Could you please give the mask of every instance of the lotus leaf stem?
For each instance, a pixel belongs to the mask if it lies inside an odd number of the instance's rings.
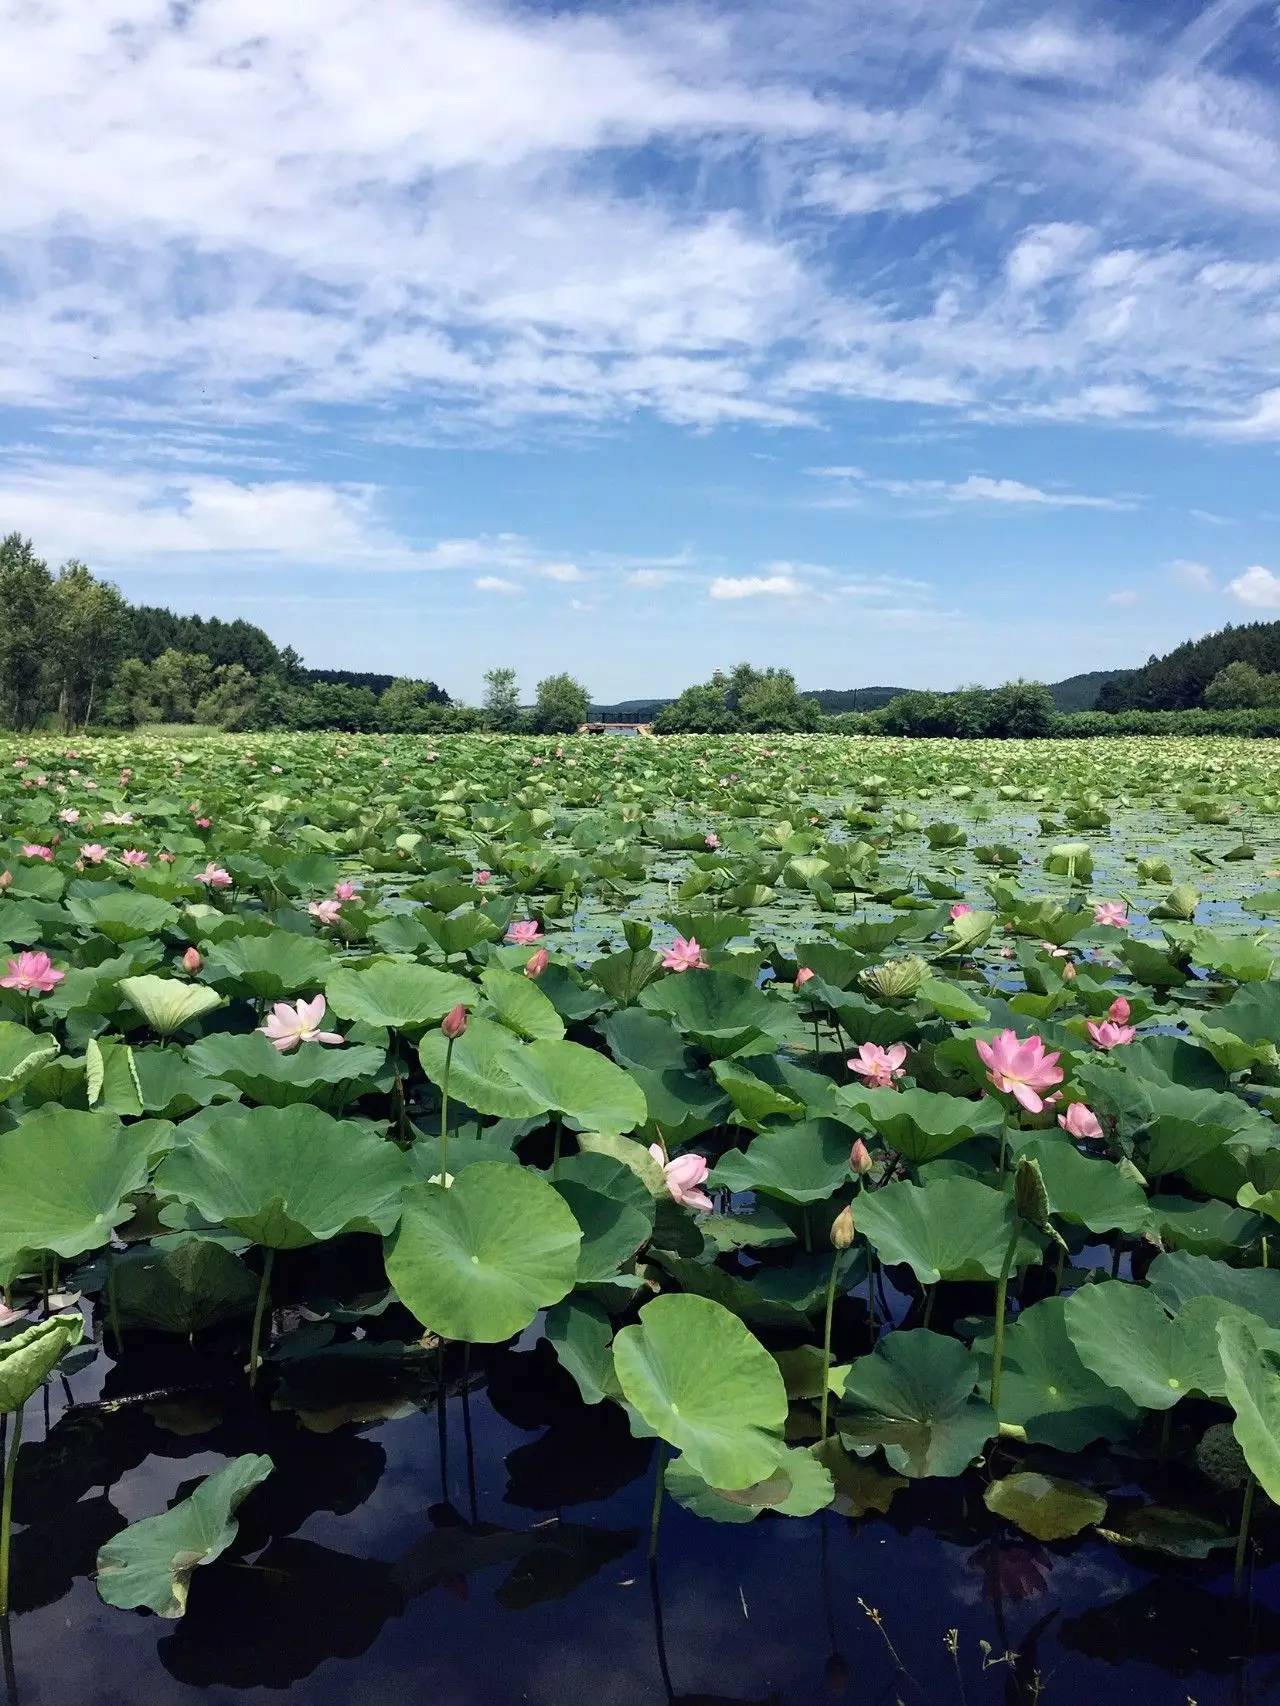
[[[2,1504],[0,1504],[0,1617],[7,1617],[9,1610],[10,1551],[13,1490],[22,1431],[23,1408],[20,1404],[12,1413],[12,1433],[4,1467]]]
[[[439,1173],[442,1186],[448,1186],[447,1163],[449,1124],[449,1088],[454,1037],[449,1037],[446,1041],[446,1056],[441,1091],[440,1152]]]
[[[989,1403],[998,1416],[1005,1334],[1005,1317],[1009,1276],[1015,1259],[1020,1227],[1017,1222],[1007,1247],[999,1279],[997,1283],[990,1391]]]
[[[249,1384],[251,1389],[255,1388],[260,1359],[259,1354],[263,1322],[269,1294],[275,1252],[273,1248],[267,1248],[256,1303],[252,1329],[249,1368]]]
[[[1250,1523],[1256,1483],[1254,1475],[1250,1471],[1246,1482],[1238,1531],[1234,1559],[1234,1574],[1233,1579],[1234,1591],[1238,1594],[1242,1589]]]
[[[659,1533],[665,1484],[665,1469],[667,1453],[666,1443],[659,1438],[656,1442],[654,1488],[647,1555],[651,1563],[656,1559],[659,1539]]]
[[[828,1436],[829,1387],[829,1375],[831,1363],[831,1344],[833,1316],[837,1282],[843,1252],[837,1251],[833,1257],[826,1291],[823,1344],[822,1380],[820,1400],[820,1440],[825,1443]]]
[[[106,1290],[109,1322],[116,1351],[117,1360],[122,1355],[124,1347],[119,1318],[115,1256],[114,1251],[109,1248],[106,1255]]]

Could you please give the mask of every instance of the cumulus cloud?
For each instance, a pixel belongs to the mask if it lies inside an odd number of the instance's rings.
[[[1253,609],[1271,611],[1280,609],[1280,576],[1262,565],[1252,565],[1227,584],[1227,590],[1242,603]]]
[[[476,578],[473,582],[474,587],[481,592],[503,595],[514,595],[519,593],[521,589],[519,583],[503,577],[491,575],[484,575]]]
[[[1171,566],[1172,575],[1184,586],[1194,591],[1211,591],[1214,585],[1213,575],[1208,566],[1198,561],[1187,559],[1177,559]]]

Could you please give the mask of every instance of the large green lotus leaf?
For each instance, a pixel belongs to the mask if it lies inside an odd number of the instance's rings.
[[[1101,1521],[1106,1516],[1107,1500],[1073,1481],[1036,1472],[1021,1471],[992,1482],[984,1492],[984,1503],[992,1513],[1012,1522],[1023,1531],[1044,1542],[1073,1537],[1085,1528]]]
[[[412,1169],[402,1152],[358,1123],[340,1121],[316,1108],[305,1105],[283,1109],[257,1108],[215,1113],[203,1130],[164,1159],[154,1181],[157,1194],[175,1197],[197,1210],[210,1224],[221,1225],[267,1248],[294,1249],[352,1232],[388,1233],[395,1224]]]
[[[919,1166],[944,1154],[978,1134],[998,1132],[1005,1116],[1001,1105],[988,1096],[975,1101],[913,1086],[903,1090],[865,1088],[859,1085],[842,1086],[836,1100],[842,1114],[857,1130],[879,1135],[887,1146],[896,1150],[909,1163]]]
[[[643,1092],[622,1068],[599,1052],[566,1040],[544,1039],[523,1046],[503,1064],[511,1077],[546,1108],[554,1109],[584,1127],[625,1134],[644,1122],[647,1111]]]
[[[5,1100],[16,1092],[31,1075],[58,1054],[58,1043],[55,1037],[32,1032],[26,1025],[0,1020],[0,1100]]]
[[[622,1393],[648,1426],[683,1454],[690,1468],[713,1488],[737,1490],[766,1481],[780,1464],[788,1405],[782,1378],[774,1359],[735,1316],[712,1300],[688,1295],[665,1295],[642,1308],[638,1324],[623,1328],[614,1339],[614,1369]]]
[[[335,968],[333,952],[320,940],[278,927],[265,934],[243,934],[218,942],[209,952],[203,975],[214,987],[269,1000],[305,993],[309,994],[322,987]]]
[[[573,1294],[548,1309],[544,1319],[545,1336],[553,1346],[559,1361],[575,1381],[585,1404],[592,1405],[621,1396],[613,1369],[612,1349],[613,1325],[601,1306],[582,1294]]]
[[[746,1151],[728,1150],[709,1177],[709,1184],[737,1192],[754,1191],[795,1205],[823,1201],[850,1181],[850,1139],[848,1129],[836,1121],[814,1120],[756,1135]]]
[[[178,909],[159,898],[139,892],[113,894],[87,899],[76,897],[68,899],[66,909],[74,921],[116,944],[160,936],[177,922]]]
[[[192,1236],[163,1249],[139,1246],[114,1263],[115,1302],[123,1324],[188,1336],[224,1320],[242,1318],[253,1311],[259,1287],[258,1279],[237,1256],[214,1241]]]
[[[553,1187],[531,1170],[479,1161],[458,1176],[451,1187],[423,1183],[406,1192],[401,1223],[386,1246],[387,1274],[407,1308],[431,1331],[453,1340],[493,1344],[524,1330],[540,1310],[563,1299],[575,1284],[583,1237],[572,1211]]]
[[[526,1040],[564,1037],[564,1023],[556,1009],[535,982],[523,974],[505,970],[498,966],[490,966],[481,974],[481,987],[501,1023],[508,1029]]]
[[[711,1064],[715,1080],[730,1099],[739,1122],[758,1130],[769,1119],[802,1120],[807,1112],[804,1103],[768,1084],[736,1060],[716,1060]]]
[[[1049,1199],[1051,1213],[1061,1220],[1101,1234],[1112,1230],[1141,1235],[1150,1225],[1150,1206],[1139,1181],[1110,1161],[1084,1157],[1066,1137],[1041,1136],[1024,1145],[1020,1152],[1039,1164]]]
[[[249,1492],[267,1478],[274,1466],[271,1457],[251,1453],[237,1458],[201,1482],[194,1492],[161,1515],[136,1522],[101,1548],[97,1558],[97,1588],[105,1603],[127,1609],[148,1609],[165,1618],[179,1619],[186,1610],[191,1576],[196,1568],[214,1561],[235,1541],[239,1527],[233,1516]]]
[[[131,1194],[145,1186],[156,1135],[149,1122],[124,1128],[114,1116],[96,1111],[77,1111],[50,1104],[25,1117],[17,1126],[0,1135],[0,1274],[12,1275],[24,1252],[50,1251],[65,1259],[107,1245],[116,1227],[132,1217]]]
[[[664,1170],[641,1142],[633,1138],[609,1132],[581,1132],[577,1138],[578,1146],[585,1154],[615,1161],[630,1171],[655,1200],[669,1199]]]
[[[1280,1503],[1280,1335],[1242,1316],[1223,1317],[1217,1328],[1219,1355],[1224,1374],[1225,1394],[1235,1412],[1233,1431],[1253,1475],[1271,1499]]]
[[[553,1186],[568,1205],[581,1230],[582,1240],[577,1273],[577,1283],[584,1285],[613,1278],[621,1268],[630,1263],[654,1231],[652,1212],[647,1214],[623,1201],[567,1179],[556,1179]],[[646,1198],[651,1210],[652,1199]]]
[[[732,1055],[747,1044],[776,1030],[786,1017],[779,1004],[772,1002],[752,983],[728,969],[670,975],[642,990],[640,1004],[653,1012],[667,1015],[685,1035],[691,1037],[716,1058]]]
[[[973,1395],[979,1371],[976,1357],[959,1341],[924,1329],[894,1332],[871,1353],[854,1362],[845,1382],[838,1429],[845,1445],[864,1455],[882,1446],[889,1466],[910,1478],[959,1475],[998,1431],[997,1417],[989,1404]]]
[[[415,1031],[438,1022],[457,1005],[472,1008],[481,999],[477,987],[467,979],[431,967],[387,958],[373,960],[358,968],[342,966],[330,973],[324,987],[327,1003],[338,1016],[401,1031]]]
[[[1119,1388],[1144,1409],[1168,1410],[1190,1392],[1205,1390],[1204,1379],[1217,1380],[1216,1370],[1206,1370],[1204,1336],[1192,1322],[1170,1321],[1157,1297],[1145,1287],[1114,1281],[1084,1286],[1067,1299],[1065,1313],[1066,1329],[1083,1363],[1107,1383]]]
[[[846,1450],[838,1435],[832,1435],[827,1440],[812,1447],[812,1452],[832,1476],[834,1488],[834,1507],[841,1515],[860,1518],[872,1511],[882,1514],[887,1513],[897,1492],[910,1485],[906,1479],[890,1472],[875,1460],[862,1458]]]
[[[1268,981],[1248,984],[1238,990],[1228,1002],[1207,1014],[1187,1012],[1187,1022],[1193,1033],[1203,1041],[1223,1069],[1229,1072],[1244,1072],[1258,1064],[1274,1066],[1278,1063],[1277,1046],[1280,1041],[1280,982]]]
[[[687,1456],[674,1459],[665,1469],[665,1488],[675,1501],[698,1516],[711,1520],[736,1524],[753,1521],[763,1510],[796,1517],[810,1516],[832,1504],[835,1491],[831,1473],[813,1454],[801,1448],[786,1450],[773,1474],[758,1485],[735,1491],[712,1488],[691,1466]]]
[[[1231,1546],[1234,1537],[1231,1531],[1203,1513],[1152,1504],[1124,1513],[1099,1533],[1114,1544],[1129,1545],[1182,1559],[1206,1559],[1214,1551]]]
[[[356,1095],[360,1086],[372,1083],[387,1062],[383,1050],[368,1044],[351,1044],[341,1048],[304,1044],[289,1052],[280,1052],[258,1031],[242,1034],[219,1032],[205,1037],[188,1046],[184,1056],[197,1071],[230,1084],[256,1103],[279,1107],[310,1101],[332,1107]]]
[[[439,1029],[428,1031],[418,1045],[419,1060],[430,1082],[442,1088],[448,1063],[450,1096],[480,1114],[501,1118],[526,1119],[548,1112],[551,1106],[542,1089],[532,1090],[514,1076],[511,1068],[523,1045],[505,1026],[482,1018],[472,1018],[465,1032],[455,1040],[450,1057],[447,1040]]]
[[[1280,1329],[1280,1271],[1272,1269],[1237,1269],[1202,1255],[1178,1252],[1159,1255],[1148,1270],[1147,1284],[1169,1314],[1178,1315],[1185,1305],[1200,1297],[1217,1298],[1255,1316],[1270,1328]]]
[[[859,1196],[854,1211],[858,1231],[867,1236],[884,1264],[906,1263],[923,1286],[945,1281],[995,1281],[999,1275],[1017,1224],[1010,1195],[976,1181],[955,1177],[927,1181],[919,1187],[904,1180]],[[1042,1246],[1023,1235],[1015,1257],[1015,1267],[1040,1256]]]
[[[1006,1331],[1000,1398],[1000,1421],[1024,1428],[1029,1442],[1065,1451],[1081,1451],[1098,1438],[1115,1440],[1131,1432],[1142,1412],[1124,1391],[1107,1383],[1083,1364],[1069,1336],[1065,1320],[1066,1299],[1053,1296],[1024,1310]],[[989,1381],[992,1337],[990,1331],[974,1342],[983,1382]]]
[[[177,978],[165,978],[149,975],[123,978],[117,987],[125,999],[145,1020],[156,1035],[167,1038],[184,1025],[222,1005],[224,998],[213,989]]]
[[[664,1249],[653,1249],[651,1259],[673,1276],[682,1291],[713,1300],[755,1327],[805,1333],[811,1318],[822,1311],[831,1270],[831,1257],[826,1253],[800,1256],[787,1267],[761,1267],[749,1277],[734,1274],[708,1260],[689,1259]],[[849,1250],[840,1257],[840,1275],[847,1287],[865,1275],[865,1252]]]
[[[626,1007],[610,1015],[602,1028],[613,1058],[628,1071],[645,1095],[649,1121],[659,1128],[669,1143],[685,1143],[719,1122],[730,1106],[727,1096],[698,1064],[694,1053],[670,1021],[636,1007]]]
[[[1253,1259],[1266,1226],[1261,1217],[1251,1212],[1211,1198],[1203,1201],[1164,1194],[1151,1197],[1152,1224],[1165,1251],[1181,1251],[1217,1259],[1245,1261]]]
[[[1169,1174],[1180,1173],[1192,1167],[1232,1138],[1236,1130],[1234,1126],[1178,1115],[1165,1115],[1153,1121],[1148,1130],[1145,1166],[1148,1175],[1156,1181]]]
[[[0,1413],[10,1413],[21,1409],[32,1394],[37,1391],[68,1349],[79,1343],[84,1332],[84,1319],[77,1311],[49,1317],[0,1342]]]

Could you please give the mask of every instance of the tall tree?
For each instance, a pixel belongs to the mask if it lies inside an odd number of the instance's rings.
[[[519,698],[517,672],[510,667],[495,667],[486,672],[484,677],[485,687],[482,708],[487,726],[497,732],[512,732],[517,726],[519,719]]]
[[[588,719],[590,707],[590,696],[586,688],[567,673],[561,673],[543,679],[537,684],[536,697],[531,719],[533,728],[539,733],[573,733]]]
[[[34,727],[47,707],[57,621],[53,592],[53,579],[46,563],[36,555],[31,543],[14,532],[0,542],[0,699],[6,720],[12,728],[25,731]]]
[[[54,652],[59,715],[64,732],[88,725],[105,684],[112,678],[122,658],[128,627],[128,608],[115,585],[95,579],[85,564],[72,559],[63,566],[53,587],[56,626]]]

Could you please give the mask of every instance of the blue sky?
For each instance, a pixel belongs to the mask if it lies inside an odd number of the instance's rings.
[[[429,676],[472,698],[488,665],[514,663],[526,681],[568,667],[602,700],[668,692],[742,658],[792,667],[803,686],[938,685],[1129,664],[1225,621],[1280,617],[1280,14],[1274,0],[1138,0],[1108,5],[802,0],[778,4],[490,4],[483,0],[100,0],[7,1],[0,249],[0,527],[28,532],[51,560],[79,555],[137,599],[257,621],[313,663]]]

